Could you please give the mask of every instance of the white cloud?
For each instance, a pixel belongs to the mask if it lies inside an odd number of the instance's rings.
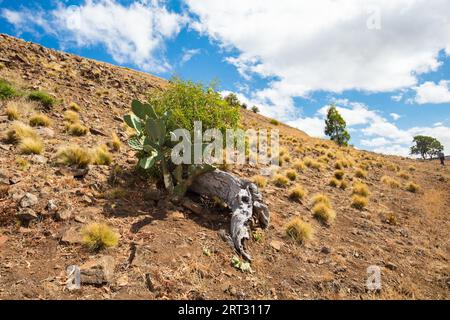
[[[370,6],[381,8],[381,30],[372,30],[366,27],[370,14],[367,2],[358,0],[328,0],[308,1],[286,0],[281,1],[261,0],[213,0],[205,1],[185,0],[197,19],[191,26],[217,42],[224,48],[236,48],[241,54],[231,56],[226,60],[235,65],[240,73],[248,78],[252,72],[264,77],[271,76],[277,77],[266,88],[254,94],[258,99],[274,106],[287,109],[293,102],[291,97],[304,96],[319,90],[337,92],[354,89],[375,92],[389,92],[417,85],[417,75],[437,69],[442,64],[438,59],[439,52],[450,44],[450,21],[448,17],[450,2],[445,0],[434,0],[433,5],[421,0],[370,0]]]
[[[399,93],[401,94],[391,96],[391,99],[396,102],[400,102],[401,101],[403,97],[403,93]]]
[[[131,63],[146,71],[161,72],[168,71],[171,67],[164,57],[164,41],[178,35],[181,28],[186,22],[186,18],[175,13],[169,12],[160,1],[154,0],[150,1],[146,0],[136,1],[127,6],[121,4],[114,0],[86,0],[83,4],[68,6],[60,4],[57,9],[48,12],[44,15],[42,11],[33,12],[29,9],[21,9],[20,11],[2,10],[2,15],[19,30],[37,26],[42,27],[46,33],[55,33],[63,46],[75,45],[79,47],[85,47],[97,45],[103,45],[115,61],[119,63]]]
[[[315,117],[306,117],[302,118],[299,118],[295,120],[287,122],[287,125],[297,128],[303,131],[309,135],[314,137],[323,138],[325,137],[324,129],[325,129],[324,119],[323,118]]]
[[[437,122],[433,124],[433,126],[438,127],[445,125],[441,122]]]
[[[183,50],[183,56],[182,56],[180,64],[182,65],[186,63],[191,60],[194,56],[199,54],[201,53],[201,49],[190,49],[186,50],[187,49]]]
[[[391,116],[394,121],[395,121],[401,118],[401,115],[400,115],[396,113],[390,113],[389,115]]]
[[[429,103],[434,104],[439,104],[446,103],[450,102],[450,80],[441,80],[437,85],[433,82],[426,82],[417,87],[412,88],[416,91],[416,95],[413,101],[419,104],[425,104]]]

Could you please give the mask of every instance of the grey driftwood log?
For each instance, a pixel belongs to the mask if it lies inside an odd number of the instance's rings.
[[[250,239],[249,230],[249,224],[253,221],[258,222],[262,228],[267,228],[270,221],[268,206],[264,203],[263,198],[256,185],[249,181],[236,177],[229,173],[219,170],[215,170],[199,176],[190,187],[191,191],[203,196],[212,197],[217,197],[226,203],[231,211],[231,219],[230,234],[232,242],[236,250],[247,260],[251,260],[250,254],[246,251],[244,241]]]

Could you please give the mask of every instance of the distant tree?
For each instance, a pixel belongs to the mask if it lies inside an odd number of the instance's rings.
[[[247,109],[247,104],[246,103],[242,103],[241,106],[243,109]]]
[[[444,148],[442,144],[438,140],[434,138],[429,136],[418,135],[413,138],[414,145],[410,148],[412,154],[417,155],[421,155],[424,160],[428,156],[430,159],[442,152]]]
[[[347,146],[350,139],[350,135],[346,129],[346,122],[339,113],[334,104],[328,109],[327,118],[325,121],[325,134],[329,136],[331,140],[336,142],[339,146]]]
[[[236,107],[236,106],[240,106],[240,102],[236,95],[234,93],[230,93],[224,98],[227,103],[231,106]]]
[[[259,113],[260,110],[259,109],[257,106],[253,106],[251,110],[255,113]]]

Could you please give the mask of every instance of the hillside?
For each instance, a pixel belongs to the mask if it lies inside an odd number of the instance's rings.
[[[53,121],[50,127],[37,129],[46,147],[41,155],[20,155],[16,146],[5,140],[6,133],[12,124],[5,112],[9,101],[0,101],[0,252],[0,299],[400,299],[450,299],[450,293],[450,214],[450,168],[441,168],[437,162],[421,161],[337,147],[329,141],[311,138],[304,133],[247,110],[242,110],[244,127],[275,128],[280,130],[284,162],[278,173],[284,176],[288,170],[294,170],[290,180],[277,186],[269,169],[257,166],[232,167],[228,169],[236,175],[250,179],[259,176],[263,194],[269,206],[271,217],[270,229],[257,231],[248,245],[253,256],[252,273],[245,273],[232,266],[231,259],[236,255],[219,234],[230,225],[226,210],[216,207],[213,202],[192,198],[204,210],[190,210],[172,203],[165,193],[135,171],[136,157],[126,144],[127,133],[121,117],[128,112],[133,99],[144,100],[149,90],[167,88],[166,81],[147,74],[55,51],[5,35],[0,35],[0,79],[7,80],[23,90],[42,90],[50,93],[61,102],[48,109],[28,101],[19,101],[20,119],[25,122],[39,109]],[[112,165],[93,165],[83,172],[55,163],[55,156],[60,147],[70,143],[89,149],[110,142],[113,132],[123,141],[120,150],[114,152]],[[81,245],[80,228],[94,221],[104,221],[120,234],[119,245],[95,254]],[[83,284],[80,290],[68,291],[66,268],[71,265],[95,266],[106,262],[109,283]],[[337,217],[328,225],[313,217],[311,200],[316,193],[325,193],[329,198]],[[297,216],[314,228],[314,236],[300,245],[285,235],[285,225]],[[64,114],[73,102],[80,105],[79,121],[90,129],[90,134],[78,137],[69,135],[65,129]],[[381,267],[382,289],[378,292],[366,291],[367,268],[372,265]],[[369,191],[367,206],[358,209],[351,205],[357,181],[366,185]],[[308,192],[297,202],[289,198],[290,188],[298,183]],[[337,170],[342,170],[344,184],[337,178],[335,187],[329,184]],[[420,189],[407,191],[408,183],[416,183]],[[18,223],[21,218],[31,220],[29,225]],[[98,282],[96,272],[90,282]]]

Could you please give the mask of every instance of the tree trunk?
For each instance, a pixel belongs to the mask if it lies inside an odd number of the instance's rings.
[[[264,201],[256,185],[248,181],[236,177],[229,173],[220,170],[216,170],[204,174],[198,177],[190,187],[191,191],[203,196],[212,197],[218,197],[227,204],[231,211],[231,224],[230,228],[231,240],[236,250],[247,260],[251,260],[251,256],[246,252],[244,241],[250,239],[249,230],[249,225],[252,219],[256,222],[263,228],[267,228],[270,220],[268,208]]]

